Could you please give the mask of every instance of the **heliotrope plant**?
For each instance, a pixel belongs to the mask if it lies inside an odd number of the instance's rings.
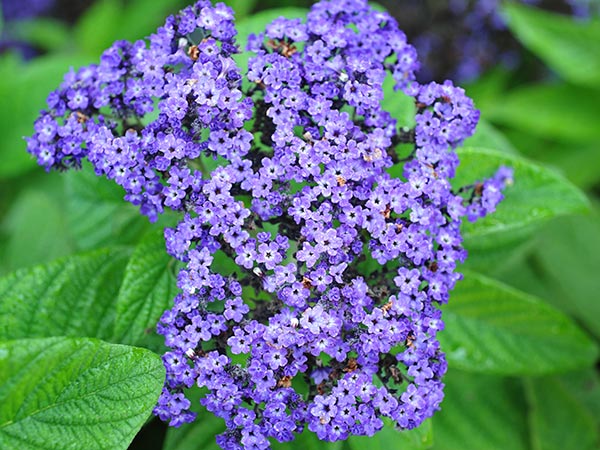
[[[147,41],[117,42],[103,54],[100,63],[69,72],[37,121],[27,148],[46,169],[78,168],[86,158],[99,174],[115,181],[126,190],[125,198],[153,221],[168,208],[183,213],[177,227],[165,229],[167,252],[182,262],[173,308],[164,313],[157,327],[170,350],[162,357],[168,374],[154,413],[175,427],[195,419],[186,393],[194,384],[203,388],[202,406],[225,420],[228,429],[216,438],[223,449],[268,448],[270,438],[288,442],[306,428],[328,442],[378,432],[387,416],[403,429],[413,429],[440,408],[446,362],[436,336],[443,327],[439,306],[461,276],[454,269],[467,256],[461,245],[460,224],[464,216],[473,221],[494,210],[512,173],[504,167],[490,180],[453,190],[450,181],[459,163],[454,149],[475,130],[479,114],[463,90],[449,82],[417,84],[418,56],[390,15],[371,9],[365,0],[324,0],[314,5],[305,20],[278,18],[247,44],[252,54],[247,71],[237,66],[232,56],[239,51],[232,9],[202,0],[173,16]],[[393,77],[396,88],[415,99],[416,127],[406,127],[381,108],[385,77]]]

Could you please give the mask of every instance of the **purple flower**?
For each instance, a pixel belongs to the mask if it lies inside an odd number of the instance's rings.
[[[183,394],[194,384],[206,388],[201,404],[226,422],[227,430],[216,439],[224,449],[267,448],[270,438],[286,442],[306,428],[329,442],[378,432],[385,416],[402,428],[414,428],[440,408],[446,363],[436,335],[444,327],[437,304],[444,302],[459,276],[455,264],[465,259],[459,227],[463,217],[476,218],[494,210],[512,173],[502,168],[493,179],[454,191],[449,182],[459,162],[453,149],[474,132],[479,116],[470,99],[451,83],[421,85],[414,80],[419,63],[414,50],[389,14],[371,10],[366,0],[324,0],[314,5],[305,20],[276,19],[261,37],[253,38],[248,73],[249,87],[242,86],[242,73],[231,57],[237,50],[232,12],[226,6],[202,0],[167,20],[147,44],[118,42],[103,54],[100,64],[69,73],[37,121],[27,148],[46,169],[78,167],[86,157],[98,173],[114,180],[126,189],[126,198],[153,220],[167,208],[183,213],[179,224],[164,231],[168,253],[183,263],[177,279],[180,292],[157,326],[171,350],[163,357],[168,380],[154,413],[176,427],[195,418]],[[408,130],[381,107],[385,74],[392,74],[397,88],[414,97],[417,106],[416,127]],[[401,141],[414,147],[406,161],[399,161],[395,148]],[[402,163],[403,179],[390,177],[388,168]],[[299,382],[309,384],[305,393],[296,390]],[[191,42],[195,35],[203,36],[198,45]]]

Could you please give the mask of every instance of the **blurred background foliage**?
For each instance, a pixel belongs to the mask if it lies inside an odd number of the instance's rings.
[[[474,19],[455,5],[466,2],[391,0],[381,2],[399,21],[411,41],[422,44],[426,53],[423,77],[440,81],[453,74],[459,77],[483,114],[478,134],[461,149],[460,180],[473,181],[503,163],[515,167],[515,184],[496,214],[475,227],[465,226],[465,243],[471,254],[464,282],[459,285],[445,311],[446,329],[441,337],[450,363],[443,410],[417,430],[401,433],[388,426],[374,438],[354,438],[345,443],[325,444],[306,434],[294,443],[274,446],[283,449],[359,449],[514,450],[588,450],[600,448],[600,384],[597,345],[600,340],[600,18],[596,14],[600,6],[593,0],[575,14],[560,2],[543,2],[544,10],[517,2],[487,2],[500,9],[503,24],[484,37],[492,44],[467,71],[457,70],[458,62],[473,57],[476,50],[462,41],[466,21]],[[117,286],[137,283],[123,269],[131,251],[155,256],[146,262],[158,280],[153,302],[144,311],[144,327],[151,328],[172,295],[172,270],[166,269],[157,225],[151,225],[123,200],[119,188],[85,170],[69,174],[44,173],[26,152],[22,136],[30,135],[35,117],[68,68],[96,62],[102,51],[117,39],[137,39],[152,33],[167,15],[186,5],[186,0],[41,0],[20,2],[20,9],[8,0],[4,0],[0,64],[0,276],[59,258],[109,246],[121,246],[127,255],[110,258],[125,274],[114,275]],[[201,413],[198,424],[168,431],[154,419],[145,426],[130,448],[177,450],[215,449],[214,436],[224,425],[209,414]],[[278,15],[302,15],[312,2],[304,0],[227,0],[237,13],[241,36],[260,29]],[[400,94],[387,93],[386,105],[398,119],[411,114],[412,108]],[[151,337],[141,342],[129,328],[116,328],[120,341],[161,350],[160,338]],[[483,31],[470,27],[468,33],[483,41]]]

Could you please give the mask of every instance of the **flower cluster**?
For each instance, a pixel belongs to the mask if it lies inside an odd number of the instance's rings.
[[[153,220],[167,207],[184,213],[178,226],[164,231],[168,252],[184,264],[177,277],[180,292],[157,326],[170,350],[163,357],[168,377],[154,414],[176,426],[195,419],[186,393],[194,384],[203,388],[202,406],[225,420],[228,429],[216,439],[224,449],[268,449],[270,440],[289,441],[306,428],[328,442],[378,432],[387,416],[403,429],[413,429],[436,411],[442,399],[446,362],[436,335],[444,327],[437,304],[444,303],[460,275],[454,269],[465,257],[459,227],[463,216],[473,220],[494,210],[512,173],[503,168],[493,179],[454,191],[450,183],[459,162],[453,149],[474,132],[479,114],[463,90],[450,83],[421,85],[414,80],[419,65],[415,51],[389,14],[372,10],[365,0],[323,0],[313,6],[305,21],[279,18],[248,42],[253,53],[245,78],[231,57],[237,50],[231,9],[202,0],[173,17],[150,38],[150,44],[118,42],[104,54],[100,63],[69,74],[60,89],[49,96],[49,107],[38,120],[28,148],[47,169],[77,167],[87,157],[98,172],[124,186],[128,199]],[[385,77],[416,102],[416,126],[410,129],[381,108]]]
[[[419,73],[419,80],[439,79],[445,77],[466,81],[471,81],[484,71],[500,62],[510,68],[519,62],[519,52],[517,44],[506,30],[506,22],[501,12],[501,2],[497,0],[454,0],[447,2],[440,2],[436,0],[384,0],[383,4],[397,11],[396,17],[413,42],[424,65],[424,70]],[[519,0],[523,3],[549,10],[562,12],[580,18],[600,15],[600,3],[595,0]]]
[[[252,100],[247,98],[241,102],[240,73],[230,55],[238,49],[234,43],[233,11],[223,5],[213,8],[209,2],[201,2],[184,10],[176,20],[173,16],[151,37],[149,48],[143,40],[133,43],[118,41],[102,55],[100,64],[84,67],[67,75],[61,87],[48,97],[48,107],[35,122],[36,134],[28,140],[28,149],[46,169],[80,167],[83,158],[87,158],[94,166],[96,173],[114,180],[126,190],[126,200],[140,206],[141,212],[154,221],[166,207],[176,210],[185,210],[184,200],[191,203],[202,187],[202,173],[187,162],[199,159],[201,154],[241,159],[249,151],[252,134],[242,129],[244,124],[252,115]]]

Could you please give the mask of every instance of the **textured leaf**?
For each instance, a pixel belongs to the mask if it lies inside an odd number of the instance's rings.
[[[557,173],[520,157],[482,148],[462,148],[457,151],[461,161],[454,186],[466,185],[493,175],[500,165],[514,168],[514,185],[505,188],[505,198],[494,213],[476,223],[464,222],[462,228],[466,248],[470,251],[472,259],[478,253],[484,255],[492,249],[513,246],[525,240],[533,231],[550,218],[555,216],[585,211],[589,208],[586,196],[567,180]]]
[[[571,142],[583,142],[600,137],[600,129],[597,125],[599,118],[598,104],[600,100],[600,90],[596,90],[564,84],[537,84],[518,88],[502,94],[502,100],[490,104],[484,111],[486,119],[496,123],[514,128],[547,140],[548,138],[560,139]]]
[[[569,449],[586,450],[597,449],[600,442],[594,418],[577,400],[571,393],[563,381],[556,377],[547,377],[525,380],[525,387],[530,408],[529,416],[532,450],[558,450]]]
[[[116,298],[128,256],[127,250],[101,250],[86,254],[69,257],[44,265],[18,271],[0,279],[0,340],[15,339],[30,337],[70,336],[90,336],[109,339],[112,335],[114,322]]]
[[[85,165],[83,170],[66,172],[67,214],[67,220],[78,248],[84,250],[106,245],[125,244],[135,243],[150,227],[148,219],[139,213],[139,209],[124,200],[125,191],[114,182],[101,177],[97,177],[89,166]]]
[[[7,449],[89,450],[102,449],[111,450],[126,449],[131,441],[150,413],[159,395],[164,380],[164,371],[159,356],[142,349],[109,344],[93,339],[48,338],[10,341],[0,344],[0,448]]]
[[[570,318],[541,300],[486,277],[468,271],[452,293],[449,303],[442,308],[445,328],[440,334],[440,341],[451,367],[477,372],[511,375],[533,375],[572,370],[592,365],[598,354],[596,345],[577,326]]]
[[[585,21],[576,21],[566,16],[548,12],[520,4],[506,2],[505,11],[508,16],[508,26],[520,42],[532,51],[553,69],[566,79],[576,83],[592,86],[597,88],[600,83],[600,19],[595,17]]]
[[[521,385],[517,380],[478,374],[467,374],[451,369],[445,379],[445,398],[442,404],[442,409],[433,416],[434,442],[434,450],[529,450],[526,422],[526,406]]]
[[[115,326],[115,340],[122,343],[147,347],[160,317],[165,310],[169,308],[177,289],[176,280],[173,274],[175,260],[166,251],[163,233],[160,229],[149,233],[141,240],[132,255],[125,270],[124,278],[119,293],[116,307],[117,311]]]

